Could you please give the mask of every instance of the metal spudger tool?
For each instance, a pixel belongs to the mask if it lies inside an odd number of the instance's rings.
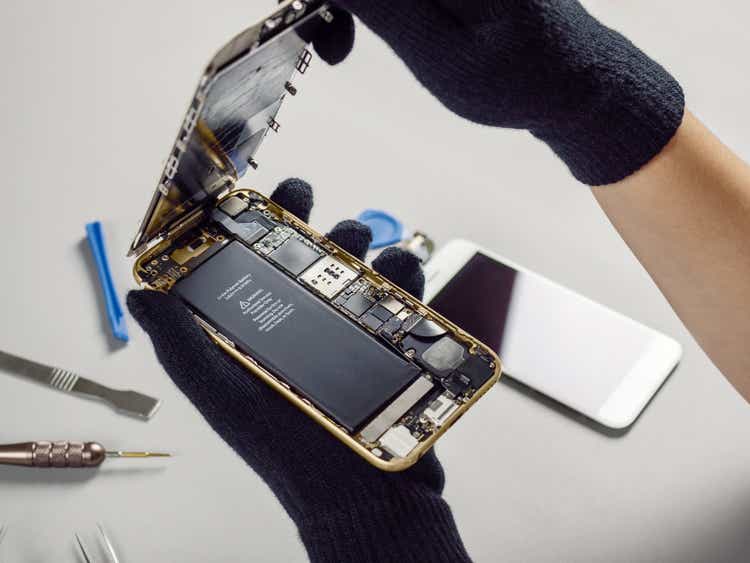
[[[108,457],[133,458],[162,457],[171,457],[169,453],[118,451],[108,451],[100,444],[96,442],[75,442],[61,441],[55,442],[39,441],[0,445],[0,465],[10,465],[46,468],[76,468],[97,467]]]
[[[161,400],[130,390],[117,390],[100,384],[67,370],[42,364],[4,352],[0,351],[0,369],[4,369],[62,391],[93,397],[104,401],[112,405],[117,410],[148,419],[155,414],[161,404]]]

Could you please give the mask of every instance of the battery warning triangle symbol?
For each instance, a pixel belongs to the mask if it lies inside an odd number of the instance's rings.
[[[249,307],[251,305],[249,301],[244,301],[240,300],[240,307],[243,311]]]

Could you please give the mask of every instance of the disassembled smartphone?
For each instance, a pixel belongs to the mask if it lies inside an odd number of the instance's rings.
[[[416,462],[450,426],[490,388],[500,376],[500,362],[493,351],[397,287],[258,192],[234,186],[249,168],[256,168],[255,153],[267,133],[278,129],[276,115],[286,96],[297,93],[291,79],[307,69],[311,56],[305,39],[332,19],[324,2],[296,0],[283,3],[270,17],[241,33],[220,50],[204,72],[154,196],[129,253],[137,256],[133,275],[144,287],[180,296],[215,343],[259,377],[373,465],[392,472],[404,469]]]

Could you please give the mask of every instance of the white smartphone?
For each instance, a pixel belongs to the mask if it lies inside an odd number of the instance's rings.
[[[499,353],[506,375],[610,428],[624,429],[634,421],[677,364],[681,356],[681,345],[671,338],[465,240],[453,240],[438,251],[425,267],[427,283],[424,302]]]

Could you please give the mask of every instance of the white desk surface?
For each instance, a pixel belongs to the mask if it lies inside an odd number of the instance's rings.
[[[308,178],[317,189],[312,224],[323,230],[367,207],[386,208],[443,242],[454,236],[469,238],[677,338],[685,347],[683,362],[628,434],[610,437],[507,385],[499,385],[437,448],[447,472],[447,497],[469,550],[477,561],[742,561],[750,549],[750,410],[703,354],[600,211],[586,188],[577,184],[545,146],[526,133],[478,127],[449,114],[420,87],[381,42],[360,27],[357,48],[348,61],[333,70],[318,60],[298,83],[300,94],[283,108],[281,133],[262,148],[259,171],[245,182],[268,193],[286,175]],[[131,343],[121,348],[111,347],[83,242],[85,221],[102,220],[119,292],[133,285],[126,249],[146,206],[202,66],[228,37],[261,17],[273,3],[238,1],[24,2],[17,0],[0,3],[1,134],[3,218],[0,348],[69,368],[116,386],[132,387],[162,397],[164,407],[148,424],[119,416],[100,404],[78,400],[0,373],[0,443],[38,439],[93,439],[122,448],[168,448],[179,455],[164,462],[112,462],[97,474],[0,469],[0,520],[11,527],[0,549],[1,561],[76,561],[72,532],[78,529],[92,546],[96,521],[105,523],[124,561],[305,561],[305,553],[288,518],[260,479],[219,439],[163,373],[144,334],[130,318]],[[684,85],[690,107],[738,153],[750,158],[750,74],[746,70],[748,3],[734,0],[719,3],[592,0],[586,5],[667,66]]]

